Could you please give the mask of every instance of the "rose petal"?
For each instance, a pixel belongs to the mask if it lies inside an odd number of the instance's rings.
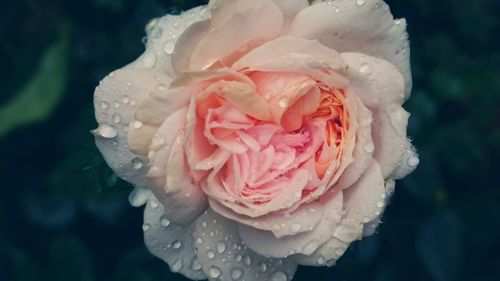
[[[167,171],[166,178],[166,182],[163,199],[166,205],[165,212],[168,218],[175,222],[183,224],[188,223],[197,218],[207,207],[207,200],[201,188],[193,183],[188,170],[183,151],[182,141],[179,139],[174,142],[166,167],[162,168]]]
[[[333,237],[322,245],[313,253],[309,255],[298,254],[291,257],[294,261],[301,265],[310,266],[333,266],[337,260],[341,257],[348,248],[349,244],[342,241],[334,237]]]
[[[177,73],[188,71],[206,69],[215,63],[220,62],[224,65],[229,65],[245,52],[246,47],[254,48],[260,41],[264,41],[279,35],[283,25],[283,15],[280,9],[271,0],[255,0],[251,2],[244,0],[219,0],[210,2],[209,6],[211,19],[194,24],[183,33],[175,47],[173,59],[174,67]],[[223,38],[232,38],[229,41]]]
[[[375,146],[374,157],[380,165],[385,179],[400,165],[404,152],[409,146],[406,130],[409,114],[400,106],[404,101],[404,91],[403,78],[397,69],[387,61],[362,54],[356,53],[342,53],[341,56],[350,67],[344,74],[351,82],[348,89],[358,95],[366,106],[372,111],[374,123],[372,130],[372,135]]]
[[[296,270],[297,265],[288,259],[273,259],[258,255],[246,247],[241,241],[239,237],[236,223],[221,216],[209,209],[206,213],[201,216],[196,222],[196,240],[197,256],[204,271],[210,280],[235,280],[258,281],[285,280],[291,280]]]
[[[178,225],[170,222],[163,213],[163,205],[153,198],[151,198],[144,211],[144,222],[143,226],[145,243],[148,249],[151,253],[169,264],[171,272],[177,272],[182,274],[188,278],[195,280],[202,280],[208,277],[202,272],[201,267],[197,267],[199,263],[196,256],[195,251],[193,234],[195,229],[194,224],[184,225]]]
[[[166,74],[171,77],[175,77],[175,72],[172,65],[172,55],[177,39],[184,31],[194,23],[205,20],[209,17],[205,6],[199,6],[183,12],[179,15],[172,15],[168,14],[162,17],[153,19],[146,26],[147,39],[146,44],[146,51],[139,60],[141,64],[149,68],[153,68],[158,71]]]
[[[144,174],[148,166],[147,159],[141,155],[136,154],[129,149],[130,143],[128,139],[129,124],[133,121],[134,117],[135,105],[141,102],[145,98],[148,93],[152,91],[157,83],[154,76],[148,71],[136,68],[125,67],[112,73],[105,78],[95,90],[94,100],[94,104],[96,112],[96,117],[99,127],[95,132],[96,138],[96,144],[107,163],[119,177],[130,182],[135,185],[145,186]],[[163,78],[164,83],[169,83],[169,78],[165,77]],[[137,165],[140,161],[144,165]]]
[[[321,219],[322,213],[318,211],[316,212],[311,212],[311,210],[319,210],[323,207],[316,202],[303,204],[293,212],[285,214],[281,213],[273,213],[257,218],[252,218],[238,214],[214,200],[209,200],[210,207],[219,214],[227,218],[249,226],[260,230],[271,231],[275,237],[280,238],[289,235],[294,235],[303,232],[309,231],[314,228]]]
[[[387,198],[384,179],[379,166],[374,160],[362,177],[353,185],[344,191],[344,207],[345,213],[340,223],[335,230],[333,236],[347,243],[349,243],[362,237],[363,225],[371,221],[379,216],[385,206],[386,198]]]
[[[358,52],[382,58],[396,65],[404,77],[405,85],[405,97],[409,97],[412,85],[409,57],[410,53],[406,30],[406,23],[404,19],[394,20],[387,5],[381,0],[366,0],[360,5],[355,1],[339,1],[318,3],[307,8],[298,13],[289,30],[289,35],[311,39],[316,39],[325,45],[340,52]]]
[[[287,236],[280,238],[275,237],[272,232],[259,230],[255,228],[244,225],[239,225],[239,231],[242,241],[253,250],[262,255],[273,257],[286,257],[295,254],[311,254],[332,237],[332,232],[340,220],[342,209],[342,192],[335,194],[328,194],[323,196],[321,203],[322,209],[309,210],[312,212],[322,212],[322,216],[320,221],[312,230],[294,235]]]
[[[296,14],[305,8],[309,6],[308,0],[272,0],[281,10],[284,16],[286,25],[287,27],[295,17]]]
[[[353,161],[344,171],[336,184],[335,188],[342,189],[347,188],[356,182],[364,173],[371,163],[375,146],[373,142],[371,134],[373,121],[371,112],[357,99],[355,99],[358,107],[358,123],[359,125],[356,132],[356,144],[353,153]]]

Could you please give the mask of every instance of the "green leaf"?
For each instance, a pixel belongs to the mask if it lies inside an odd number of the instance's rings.
[[[13,100],[4,105],[0,105],[0,137],[4,136],[14,129],[34,123],[43,121],[47,119],[58,105],[63,95],[67,82],[67,65],[68,59],[70,30],[68,25],[63,25],[59,33],[58,39],[50,46],[46,50],[33,76],[20,91]]]

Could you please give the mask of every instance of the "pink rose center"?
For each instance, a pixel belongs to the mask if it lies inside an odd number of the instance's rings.
[[[297,196],[305,198],[314,191],[321,182],[330,167],[339,166],[345,135],[349,128],[349,115],[345,105],[346,99],[343,90],[333,89],[305,75],[291,73],[277,74],[281,80],[262,79],[269,73],[249,73],[248,77],[256,84],[256,90],[245,82],[218,80],[196,95],[196,114],[198,122],[204,128],[197,132],[207,139],[212,148],[209,158],[212,169],[209,181],[217,183],[218,192],[225,194],[222,199],[238,203],[259,205],[269,202],[288,187],[298,170],[308,170],[311,174],[307,180],[307,185]]]

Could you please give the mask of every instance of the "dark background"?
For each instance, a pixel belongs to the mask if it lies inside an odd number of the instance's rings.
[[[102,0],[69,1],[3,0],[0,7],[0,280],[38,281],[81,280],[131,281],[186,280],[169,272],[167,265],[147,252],[142,240],[142,210],[130,207],[126,199],[131,187],[114,176],[95,148],[89,131],[95,127],[92,101],[94,88],[102,77],[136,58],[143,50],[144,27],[149,19],[168,13],[176,13],[204,2],[193,0],[162,1]],[[395,17],[407,17],[411,42],[414,87],[412,96],[405,106],[412,114],[409,131],[420,154],[421,164],[414,173],[399,183],[377,234],[353,245],[334,268],[300,268],[294,280],[362,280],[391,281],[395,280],[444,281],[452,280],[483,281],[500,280],[500,19],[500,0],[393,0],[388,1]]]

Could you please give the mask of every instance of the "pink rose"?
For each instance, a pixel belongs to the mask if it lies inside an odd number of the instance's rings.
[[[132,205],[139,206],[147,202],[144,218],[145,242],[151,252],[169,264],[171,270],[196,280],[291,280],[298,264],[316,266],[333,265],[353,241],[373,233],[397,180],[411,172],[418,165],[418,158],[406,134],[408,114],[401,106],[412,90],[405,20],[394,20],[386,4],[378,0],[315,1],[311,4],[305,0],[213,0],[205,7],[197,7],[178,16],[169,15],[152,21],[147,27],[148,42],[145,53],[133,63],[112,73],[101,82],[95,93],[96,117],[100,126],[95,131],[97,145],[112,169],[121,177],[137,187],[130,197]]]

